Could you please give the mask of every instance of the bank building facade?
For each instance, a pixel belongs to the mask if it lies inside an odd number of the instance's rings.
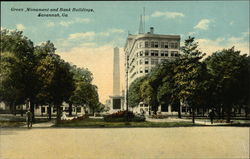
[[[181,41],[180,35],[176,35],[154,34],[154,28],[150,26],[150,31],[146,33],[140,33],[136,35],[129,34],[127,38],[126,43],[124,48],[125,56],[125,61],[126,83],[129,87],[134,80],[147,74],[151,72],[154,67],[165,60],[173,60],[180,55],[180,39]],[[147,104],[142,102],[136,107],[132,110],[139,113],[143,111],[149,114],[150,106]],[[171,106],[159,106],[158,111],[164,114],[164,113],[169,114],[173,114]]]

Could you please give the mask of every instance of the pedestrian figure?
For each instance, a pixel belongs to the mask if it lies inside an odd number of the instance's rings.
[[[32,127],[32,112],[30,112],[29,108],[26,113],[26,120],[28,129],[30,127]]]
[[[213,124],[213,120],[215,115],[214,112],[213,108],[209,113],[210,121],[211,119],[211,124]]]

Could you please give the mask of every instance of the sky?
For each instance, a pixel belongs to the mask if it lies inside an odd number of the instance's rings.
[[[151,26],[155,28],[155,33],[160,34],[181,35],[181,45],[188,36],[194,36],[196,40],[199,44],[199,48],[209,56],[214,52],[220,50],[234,46],[236,50],[249,54],[249,1],[149,1],[116,1],[108,2],[102,1],[86,2],[74,1],[50,2],[1,2],[1,29],[6,28],[12,30],[16,29],[23,31],[24,35],[33,41],[36,46],[48,40],[54,43],[57,49],[56,53],[60,55],[62,59],[80,67],[88,68],[93,74],[94,79],[93,84],[97,85],[100,99],[103,104],[112,94],[112,82],[113,48],[117,46],[120,50],[121,78],[121,88],[125,89],[124,74],[124,55],[123,48],[125,44],[128,33],[137,34],[139,29],[140,15],[143,14],[143,9],[145,6],[145,31],[148,32]],[[59,14],[61,17],[50,17],[38,16],[39,13],[44,14]],[[73,8],[82,9],[82,11],[73,11]],[[37,9],[43,9],[43,11],[33,11]],[[27,8],[32,9],[26,12]]]

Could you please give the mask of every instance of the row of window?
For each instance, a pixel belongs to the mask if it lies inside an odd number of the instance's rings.
[[[72,112],[79,112],[80,114],[81,110],[81,107],[75,107],[77,108],[73,107],[72,110]],[[48,113],[49,111],[49,107],[41,107],[41,113],[45,113],[45,110],[46,108]],[[70,112],[69,111],[68,107],[65,107],[64,111],[66,112]],[[56,108],[52,108],[52,112],[55,113],[56,112]]]
[[[179,48],[178,43],[179,42],[164,42],[160,41],[162,42],[156,41],[146,41],[144,42],[139,42],[136,46],[136,48],[170,48],[177,49]]]
[[[137,62],[137,65],[142,65],[147,64],[145,65],[149,64],[149,61],[151,65],[156,65],[164,61],[166,59],[158,59],[160,60],[156,59],[144,59],[146,60],[140,59],[138,64],[138,60]],[[145,67],[145,68],[144,72],[142,68],[141,67],[139,72],[141,73],[145,73],[143,72],[148,73],[149,71],[148,67]],[[129,73],[133,72],[133,71],[135,67],[133,65],[129,71]],[[131,79],[132,78],[134,77],[136,73],[135,73],[131,75]]]
[[[178,51],[173,51],[169,52],[172,53],[169,55],[169,53],[168,51],[164,50],[161,50],[159,53],[159,50],[144,50],[146,51],[141,51],[136,53],[136,57],[151,56],[163,56],[161,57],[165,56],[168,57],[166,56],[173,56],[171,57],[175,56],[178,56]]]
[[[141,73],[149,73],[150,71],[151,70],[147,67],[144,68],[146,69],[140,68],[140,70],[139,71],[135,71],[133,74],[132,73],[130,77],[131,79],[134,78],[135,75]]]
[[[146,58],[145,60],[141,59],[139,61],[139,65],[148,64],[149,64],[149,59]],[[159,63],[158,60],[159,59],[150,59],[152,65],[157,65]],[[163,59],[162,59],[160,60],[165,60]]]
[[[140,107],[148,107],[148,104],[142,104],[141,102]]]

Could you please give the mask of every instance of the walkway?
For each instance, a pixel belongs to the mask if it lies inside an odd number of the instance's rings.
[[[192,122],[192,119],[178,118],[174,118],[170,117],[172,118],[158,119],[146,118],[146,121],[155,122]],[[198,124],[206,125],[230,125],[230,123],[226,123],[216,122],[219,120],[214,120],[214,123],[212,124],[211,123],[209,119],[195,119],[195,123]],[[240,124],[250,123],[250,121],[248,120],[244,121],[241,121],[240,122],[238,121],[233,123],[242,123]]]
[[[38,123],[34,123],[32,126],[32,128],[48,128],[53,126],[54,124],[55,126],[55,120],[50,120],[52,121]],[[23,125],[25,126],[21,126],[23,127],[27,127],[27,125]]]

